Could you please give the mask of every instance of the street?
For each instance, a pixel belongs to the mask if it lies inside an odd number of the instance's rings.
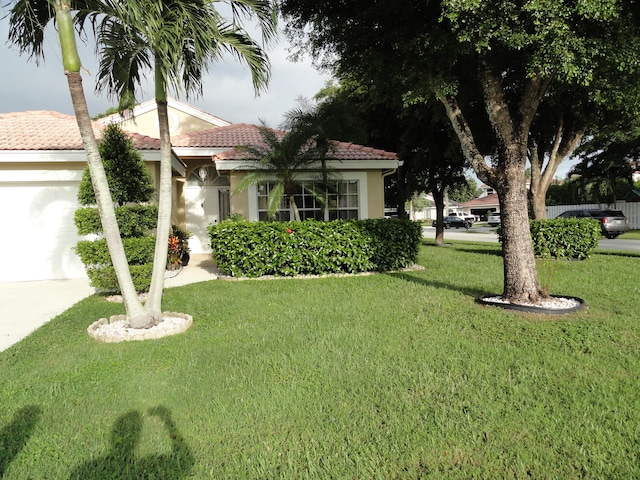
[[[476,227],[466,231],[463,229],[445,229],[444,236],[445,241],[450,240],[460,240],[498,243],[498,238],[494,228],[488,227]],[[636,251],[640,252],[640,240],[611,239],[601,238],[599,241],[598,248],[605,250],[632,251]],[[423,238],[435,239],[435,227],[423,226],[422,228]]]

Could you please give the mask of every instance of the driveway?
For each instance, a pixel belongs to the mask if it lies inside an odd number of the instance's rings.
[[[95,289],[89,286],[89,279],[34,281],[28,282],[0,283],[0,351],[5,350],[22,339],[41,326],[62,313],[76,303],[85,298],[95,293]],[[190,263],[177,276],[165,279],[165,287],[170,288],[215,279],[217,271],[210,255],[192,255]]]

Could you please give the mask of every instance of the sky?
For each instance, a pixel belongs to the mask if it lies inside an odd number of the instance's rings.
[[[317,71],[308,57],[297,63],[289,60],[288,43],[282,34],[279,42],[266,50],[272,65],[272,76],[268,90],[256,97],[248,68],[231,57],[215,64],[205,78],[202,97],[188,98],[171,91],[171,96],[230,122],[258,124],[263,119],[269,127],[277,127],[282,123],[284,114],[297,106],[299,98],[311,99],[331,79],[328,74]],[[0,113],[18,112],[32,110],[46,110],[69,114],[73,114],[66,78],[61,64],[60,53],[55,31],[50,25],[44,49],[45,60],[38,65],[26,55],[21,56],[6,43],[8,28],[7,10],[3,5],[0,9],[0,63],[2,70],[0,77]],[[91,75],[97,73],[97,62],[92,46],[79,43],[80,53],[84,68],[83,81],[90,115],[94,116],[104,112],[118,102],[95,92],[95,77]],[[153,89],[146,85],[136,99],[141,103],[152,98]],[[564,178],[574,162],[563,162],[554,176]],[[467,175],[475,179],[471,171]]]
[[[277,127],[282,123],[284,113],[297,106],[297,99],[301,97],[310,99],[331,79],[329,75],[315,70],[309,58],[297,63],[288,60],[288,44],[283,35],[278,44],[267,49],[272,68],[272,76],[269,89],[258,97],[255,96],[248,68],[232,58],[215,64],[205,78],[202,98],[188,98],[171,91],[171,96],[233,123],[258,123],[263,119],[270,127]],[[34,110],[49,110],[73,115],[66,78],[63,72],[55,30],[50,25],[44,49],[45,61],[38,66],[34,60],[25,55],[21,56],[7,44],[8,30],[7,8],[1,7],[0,13],[0,62],[2,73],[0,77],[0,113]],[[118,102],[95,92],[95,77],[91,75],[97,73],[97,64],[92,45],[86,47],[79,43],[83,65],[89,73],[83,71],[83,82],[90,114],[94,116],[105,111]],[[153,97],[153,88],[145,88],[137,99],[140,103]]]

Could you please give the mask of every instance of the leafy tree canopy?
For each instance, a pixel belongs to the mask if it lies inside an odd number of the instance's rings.
[[[127,203],[143,203],[151,200],[155,191],[150,174],[140,154],[135,148],[131,137],[127,134],[116,124],[110,124],[106,128],[99,145],[99,149],[107,177],[112,198],[115,204],[120,205]],[[91,205],[96,203],[95,196],[88,165],[84,171],[82,180],[79,187],[78,198],[82,205]]]

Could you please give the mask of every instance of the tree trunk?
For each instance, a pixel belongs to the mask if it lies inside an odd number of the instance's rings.
[[[557,120],[557,128],[551,148],[549,152],[540,151],[538,144],[535,140],[529,141],[529,159],[531,166],[531,174],[529,196],[532,217],[537,220],[541,220],[546,219],[546,194],[559,166],[577,147],[580,143],[584,135],[585,129],[581,129],[569,130],[565,129],[562,117]],[[544,163],[546,157],[547,161],[546,167]]]
[[[67,78],[72,103],[83,144],[86,154],[99,213],[109,252],[123,299],[127,317],[130,322],[146,317],[146,312],[139,299],[132,280],[118,225],[105,171],[101,159],[86,101],[80,73],[81,64],[78,55],[69,2],[55,2],[56,20],[60,41],[63,64]]]
[[[489,119],[498,139],[498,161],[496,166],[490,167],[476,145],[471,129],[462,112],[455,96],[439,96],[448,116],[459,139],[464,153],[479,178],[496,189],[500,202],[504,275],[503,299],[513,303],[538,303],[541,298],[534,253],[530,235],[525,174],[528,132],[536,110],[550,80],[537,76],[527,80],[524,85],[517,109],[510,108],[502,87],[501,71],[490,64],[491,58],[486,58],[481,62],[480,69],[485,105]],[[512,115],[512,111],[518,111],[517,115]]]
[[[503,298],[513,303],[535,303],[540,301],[540,293],[534,252],[529,227],[529,221],[527,205],[527,193],[523,170],[520,174],[518,167],[514,166],[507,173],[505,180],[496,185],[500,204],[504,277]]]
[[[172,170],[171,159],[172,155],[166,96],[159,95],[156,91],[156,100],[159,125],[161,158],[160,167],[160,179],[158,201],[158,216],[156,234],[156,241],[152,279],[146,307],[155,319],[162,319],[162,309],[161,305],[164,286],[164,277],[166,269],[168,249],[168,239],[170,234],[171,224],[172,194]]]
[[[432,193],[436,210],[436,226],[435,245],[440,246],[444,245],[444,226],[443,221],[444,213],[444,197],[442,193],[438,187],[432,189]]]
[[[298,207],[296,201],[295,203],[295,199],[294,195],[289,195],[288,198],[294,214],[294,220],[297,221],[301,221],[301,220]]]

